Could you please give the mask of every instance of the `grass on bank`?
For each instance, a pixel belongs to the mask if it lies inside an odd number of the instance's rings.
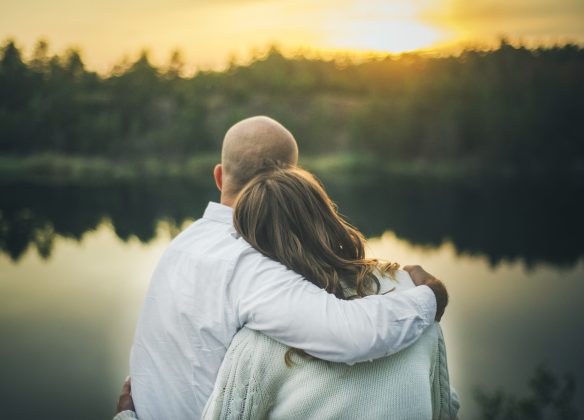
[[[218,161],[219,155],[200,155],[178,161],[167,161],[151,157],[140,159],[124,159],[116,160],[98,157],[69,156],[52,154],[43,154],[23,157],[5,156],[0,156],[0,179],[2,183],[24,182],[38,184],[51,184],[55,185],[70,184],[105,184],[119,182],[137,182],[149,179],[176,179],[183,178],[201,182],[208,181],[214,166]]]
[[[63,185],[67,184],[82,185],[109,184],[119,182],[140,182],[148,180],[187,180],[191,182],[210,183],[214,166],[221,159],[218,153],[198,155],[177,160],[168,160],[151,157],[117,160],[99,157],[70,156],[55,154],[48,154],[25,156],[0,156],[0,183],[9,183],[23,182],[42,185]],[[346,182],[365,180],[374,176],[392,176],[426,178],[448,181],[469,179],[486,176],[507,179],[520,175],[511,168],[502,166],[486,169],[472,162],[426,161],[388,161],[373,155],[333,154],[323,156],[301,158],[300,165],[316,174],[324,179],[333,178]]]

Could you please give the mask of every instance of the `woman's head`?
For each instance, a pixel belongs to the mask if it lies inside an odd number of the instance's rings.
[[[379,292],[380,283],[374,274],[375,269],[385,273],[400,266],[396,264],[379,264],[377,260],[365,258],[364,246],[365,242],[362,234],[343,219],[336,207],[314,176],[304,170],[294,167],[285,168],[274,166],[255,176],[244,188],[235,202],[234,223],[236,230],[255,248],[268,257],[280,262],[309,281],[342,299],[347,299]],[[292,366],[291,354],[295,353],[307,358],[303,350],[291,349],[284,355],[287,366]]]
[[[340,298],[356,297],[378,292],[379,284],[372,272],[377,268],[385,269],[390,266],[379,267],[378,261],[365,258],[364,245],[365,241],[361,233],[345,221],[339,214],[335,205],[313,175],[301,169],[289,167],[285,168],[273,167],[261,173],[252,179],[241,192],[235,205],[234,224],[238,232],[253,246],[265,255],[280,262],[303,276],[308,280]]]

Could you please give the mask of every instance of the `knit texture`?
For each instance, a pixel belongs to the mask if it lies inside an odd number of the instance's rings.
[[[129,410],[125,410],[117,414],[113,419],[114,420],[137,420],[137,417],[134,411]]]
[[[418,341],[401,352],[388,357],[351,366],[316,360],[307,360],[294,355],[295,366],[288,368],[284,362],[284,356],[288,348],[260,333],[244,328],[234,338],[221,367],[213,393],[204,411],[204,419],[335,419],[393,419],[397,420],[454,419],[459,407],[458,398],[450,388],[444,340],[439,324],[434,324],[427,328]]]

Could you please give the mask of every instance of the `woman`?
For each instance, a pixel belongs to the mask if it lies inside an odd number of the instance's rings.
[[[459,406],[456,395],[450,390],[444,342],[440,327],[436,324],[427,329],[419,341],[400,353],[369,363],[362,363],[352,366],[334,364],[311,358],[301,350],[289,349],[261,334],[244,328],[234,338],[221,367],[214,390],[203,414],[204,419],[310,418],[319,419],[454,419]],[[370,294],[394,292],[414,286],[407,273],[399,270],[397,264],[382,263],[365,257],[363,235],[338,214],[336,207],[317,180],[309,173],[300,169],[274,167],[256,176],[239,195],[234,212],[234,225],[238,233],[255,248],[271,259],[277,260],[315,284],[342,299],[359,298]]]

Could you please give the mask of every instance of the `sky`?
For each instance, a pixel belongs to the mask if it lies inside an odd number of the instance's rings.
[[[233,58],[242,62],[273,44],[289,52],[389,52],[396,53],[422,49],[426,50],[447,51],[466,45],[489,46],[502,36],[529,44],[574,41],[584,43],[584,1],[579,0],[273,0],[20,0],[0,0],[0,43],[12,38],[29,54],[39,38],[47,39],[54,54],[72,47],[81,49],[85,63],[94,70],[106,71],[125,57],[134,60],[142,49],[148,49],[153,61],[158,64],[166,63],[173,49],[180,49],[186,62],[197,68],[220,68]]]

